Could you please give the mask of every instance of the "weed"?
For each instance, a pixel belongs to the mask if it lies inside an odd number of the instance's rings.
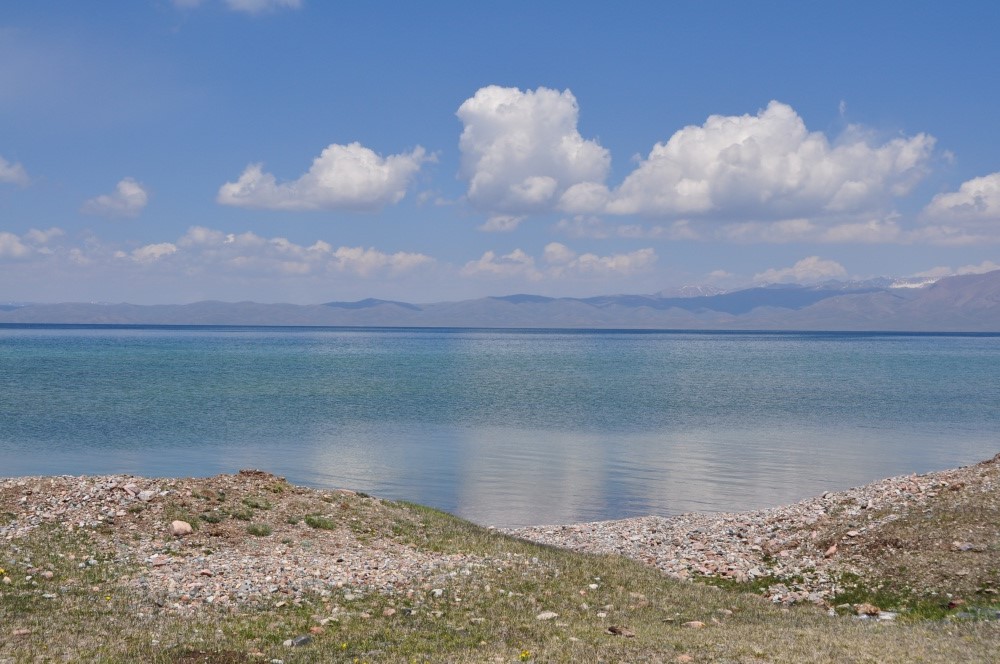
[[[251,524],[247,527],[247,531],[250,535],[259,536],[267,536],[271,535],[273,531],[272,527],[266,524]]]
[[[337,528],[336,524],[332,519],[319,515],[311,514],[304,517],[305,523],[312,528],[324,530],[333,530]]]

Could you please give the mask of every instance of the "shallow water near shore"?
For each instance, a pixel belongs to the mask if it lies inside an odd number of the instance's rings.
[[[255,466],[310,486],[343,486],[438,507],[480,523],[508,526],[767,507],[893,475],[947,468],[989,458],[1000,449],[1000,336],[976,336],[449,330],[1,326],[0,331],[0,475],[128,473],[161,476],[205,476]]]

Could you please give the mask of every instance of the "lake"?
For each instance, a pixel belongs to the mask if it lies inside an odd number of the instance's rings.
[[[27,326],[0,325],[0,475],[124,473],[159,476],[207,476],[253,466],[308,486],[352,488],[383,497],[425,503],[486,525],[510,526],[768,507],[890,476],[974,463],[1000,452],[1000,336],[868,334],[300,328]]]

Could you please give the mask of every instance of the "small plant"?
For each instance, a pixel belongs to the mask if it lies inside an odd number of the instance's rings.
[[[215,524],[220,523],[224,518],[223,514],[219,512],[214,511],[212,512],[207,512],[200,515],[200,519],[208,523]]]
[[[301,517],[295,515],[291,515],[286,518],[286,522],[291,525],[296,525],[302,520]]]
[[[247,528],[247,532],[251,535],[263,537],[271,535],[273,530],[268,524],[250,524]]]
[[[272,508],[272,504],[269,502],[263,499],[255,497],[247,497],[242,500],[244,505],[253,509],[257,509],[268,510]]]
[[[306,524],[315,529],[332,530],[336,528],[336,524],[332,519],[318,515],[307,515],[304,520]]]
[[[231,516],[236,519],[246,521],[250,521],[253,517],[253,511],[249,509],[244,510],[236,510],[231,512]]]

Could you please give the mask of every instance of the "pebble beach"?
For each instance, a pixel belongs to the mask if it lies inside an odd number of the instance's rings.
[[[536,564],[530,558],[491,560],[463,554],[443,554],[404,545],[387,533],[366,531],[362,520],[346,528],[326,528],[301,518],[301,514],[346,513],[370,514],[382,508],[382,501],[347,489],[322,490],[293,486],[266,472],[247,470],[235,475],[181,479],[104,476],[17,477],[0,480],[0,540],[13,559],[18,557],[18,540],[37,528],[51,525],[68,533],[86,530],[93,544],[73,562],[82,567],[110,558],[138,569],[126,580],[133,589],[152,596],[159,605],[183,613],[207,604],[233,607],[262,603],[297,602],[307,593],[406,593],[447,583],[449,577],[474,575],[481,566],[519,566]],[[583,524],[504,529],[505,534],[544,544],[590,553],[623,555],[659,569],[668,576],[684,580],[708,577],[739,582],[767,579],[765,595],[777,604],[808,602],[828,606],[842,572],[863,572],[867,559],[855,552],[902,510],[917,509],[945,491],[997,491],[1000,455],[974,466],[924,474],[894,477],[844,491],[830,492],[793,504],[759,511],[654,516]],[[200,515],[197,530],[181,518],[177,506]],[[251,525],[265,515],[270,526],[256,537],[248,533]],[[947,544],[957,553],[974,549],[978,543],[955,541]],[[212,518],[223,506],[236,504],[241,513],[230,507],[227,520]],[[47,569],[28,567],[29,574],[50,575]]]

